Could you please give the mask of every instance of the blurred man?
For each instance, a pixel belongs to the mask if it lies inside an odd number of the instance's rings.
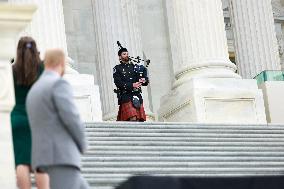
[[[38,172],[47,172],[50,178],[50,189],[84,189],[89,188],[88,185],[83,178],[80,171],[80,156],[86,149],[86,143],[84,127],[83,123],[75,106],[71,87],[69,83],[62,78],[65,70],[65,56],[63,51],[58,49],[55,49],[46,51],[45,60],[45,69],[38,81],[34,84],[29,93],[27,99],[27,108],[32,134],[32,168]]]

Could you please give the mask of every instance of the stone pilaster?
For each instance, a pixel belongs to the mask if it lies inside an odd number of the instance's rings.
[[[265,118],[263,102],[261,93],[257,88],[256,81],[247,81],[241,80],[239,75],[235,73],[236,66],[230,62],[229,58],[221,0],[167,0],[167,11],[170,39],[172,53],[174,74],[176,79],[170,93],[161,99],[161,106],[159,112],[159,119],[162,121],[180,121],[218,123],[240,123],[244,122],[266,123]]]
[[[142,57],[142,52],[141,37],[137,15],[137,6],[135,1],[131,0],[93,0],[95,31],[97,46],[96,53],[99,71],[99,80],[101,89],[103,120],[115,120],[117,113],[117,98],[113,91],[115,87],[112,76],[112,68],[119,63],[117,54],[118,48],[116,42],[120,41],[123,46],[127,47],[130,55],[134,56],[138,55]],[[149,108],[149,104],[147,88],[143,88],[144,105],[148,119],[154,119],[153,114]]]
[[[2,3],[0,3],[0,68],[0,84],[1,88],[0,93],[0,120],[1,124],[0,133],[0,163],[1,167],[0,172],[0,184],[1,188],[10,189],[16,189],[14,157],[13,152],[11,125],[10,114],[15,103],[13,80],[11,68],[10,59],[14,54],[16,38],[19,32],[25,28],[32,18],[32,15],[36,8],[35,6],[14,6]]]
[[[271,0],[230,0],[230,9],[233,27],[235,44],[237,65],[240,75],[244,78],[254,78],[258,74],[264,70],[280,70],[280,62],[277,43],[272,9]]]

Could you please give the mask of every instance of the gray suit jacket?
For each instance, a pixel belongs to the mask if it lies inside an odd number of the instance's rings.
[[[80,168],[80,156],[86,149],[85,131],[84,126],[73,100],[73,96],[72,89],[69,83],[60,77],[56,72],[48,71],[44,71],[40,78],[32,87],[27,97],[26,104],[32,135],[32,168],[35,169],[40,166],[63,165],[71,165]]]

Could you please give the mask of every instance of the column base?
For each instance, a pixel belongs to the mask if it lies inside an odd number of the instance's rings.
[[[248,79],[220,78],[193,78],[186,83],[175,88],[167,95],[161,98],[161,106],[158,112],[159,116],[159,121],[170,122],[183,122],[206,123],[216,123],[249,124],[247,123],[256,124],[267,124],[262,92],[258,88],[256,80]]]
[[[258,88],[262,89],[264,97],[265,106],[266,110],[266,116],[268,123],[277,124],[284,124],[284,119],[283,115],[284,109],[284,101],[283,97],[284,93],[284,81],[266,81],[258,86],[260,87]]]
[[[102,121],[102,114],[100,97],[99,86],[94,84],[94,77],[93,75],[81,74],[65,74],[64,77],[71,85],[73,87],[73,91],[75,99],[75,102],[78,108],[82,118],[84,122],[87,122]]]

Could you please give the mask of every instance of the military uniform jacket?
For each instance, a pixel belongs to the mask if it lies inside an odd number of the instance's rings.
[[[123,103],[125,103],[131,101],[132,97],[137,96],[140,100],[141,105],[143,101],[141,94],[141,90],[139,91],[135,91],[133,87],[133,83],[138,82],[140,77],[141,78],[145,78],[147,80],[146,81],[143,85],[143,86],[147,86],[149,81],[147,74],[147,70],[144,66],[143,72],[139,71],[138,67],[132,63],[119,63],[121,64],[115,66],[113,69],[113,74],[114,82],[117,88],[121,91],[121,95],[118,99],[118,103],[119,105]]]

